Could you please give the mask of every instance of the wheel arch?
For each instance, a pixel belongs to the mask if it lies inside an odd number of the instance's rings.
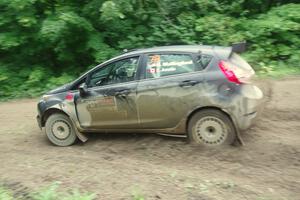
[[[44,127],[48,118],[53,114],[56,113],[60,113],[65,115],[69,117],[70,117],[67,113],[62,110],[61,110],[57,108],[49,108],[49,109],[45,111],[42,117],[42,122],[41,120],[42,124],[41,123],[42,127]]]
[[[203,106],[205,107],[201,107],[197,108],[191,112],[189,114],[186,121],[186,132],[188,129],[188,125],[190,120],[196,113],[206,110],[217,110],[221,112],[227,116],[233,124],[235,129],[237,129],[236,125],[235,120],[233,120],[230,114],[225,110],[215,106]]]
[[[41,120],[42,124],[41,123],[42,127],[45,127],[46,119],[47,121],[48,117],[55,113],[60,113],[65,115],[70,118],[70,119],[72,122],[73,123],[75,132],[77,136],[82,142],[86,142],[88,139],[83,133],[79,132],[76,126],[76,122],[65,112],[62,110],[58,108],[52,107],[45,111],[45,112],[42,117],[42,122]]]
[[[227,116],[232,123],[236,132],[237,139],[240,144],[243,145],[244,143],[242,139],[241,140],[240,132],[237,126],[236,121],[230,114],[229,112],[216,106],[203,106],[205,107],[201,107],[197,108],[188,114],[185,126],[186,130],[187,133],[188,131],[188,127],[190,119],[198,112],[200,112],[204,110],[208,110],[210,109],[217,110],[221,112]]]

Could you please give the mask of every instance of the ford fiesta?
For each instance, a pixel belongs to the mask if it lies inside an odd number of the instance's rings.
[[[112,132],[160,133],[175,135],[187,135],[191,143],[202,145],[211,146],[230,144],[240,140],[240,131],[248,128],[256,117],[263,97],[261,90],[250,82],[250,78],[254,75],[254,71],[249,64],[238,55],[244,48],[244,44],[240,43],[230,47],[191,45],[158,47],[131,51],[111,59],[95,67],[74,81],[49,92],[42,97],[38,104],[38,113],[37,120],[39,125],[45,132],[50,141],[54,144],[60,146],[72,145],[76,140],[87,141],[84,133],[91,132],[107,133]]]

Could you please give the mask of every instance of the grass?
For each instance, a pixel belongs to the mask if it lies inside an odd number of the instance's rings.
[[[26,194],[26,197],[22,196],[24,194],[18,194],[18,192],[15,193],[7,188],[0,186],[0,200],[29,200],[27,199],[36,200],[95,200],[96,198],[96,194],[92,193],[87,193],[85,192],[83,193],[78,190],[73,190],[70,192],[60,192],[59,189],[60,184],[56,182],[46,187],[40,189],[36,191]],[[145,200],[145,199],[144,195],[139,191],[141,190],[134,189],[131,194],[132,198],[132,200]]]
[[[92,193],[82,193],[77,190],[74,190],[70,192],[64,192],[66,193],[60,192],[58,191],[59,187],[58,183],[51,184],[51,185],[34,192],[28,194],[26,199],[28,199],[28,197],[33,200],[84,200],[94,200],[96,197],[96,195]],[[26,198],[22,197],[17,197],[13,195],[13,192],[6,188],[2,187],[0,187],[0,200],[22,200]]]
[[[131,193],[132,199],[135,200],[145,200],[145,198],[140,189],[136,186],[135,186]]]
[[[262,66],[261,69],[256,72],[257,75],[262,78],[272,77],[276,78],[280,78],[285,76],[296,75],[300,75],[300,67],[282,67],[266,66]]]
[[[13,200],[14,199],[12,193],[4,188],[0,187],[0,200]]]

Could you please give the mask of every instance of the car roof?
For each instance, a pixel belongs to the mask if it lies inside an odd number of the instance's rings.
[[[171,46],[164,46],[154,47],[142,49],[133,50],[125,53],[119,56],[128,56],[136,54],[150,53],[175,52],[179,52],[198,53],[208,54],[212,55],[216,53],[222,57],[228,58],[232,51],[232,47],[213,46],[205,45],[175,45]]]

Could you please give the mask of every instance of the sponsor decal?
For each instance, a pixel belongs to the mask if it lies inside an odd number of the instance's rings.
[[[180,66],[189,65],[193,64],[192,60],[190,61],[178,61],[168,62],[164,62],[163,61],[162,66]]]
[[[152,55],[154,56],[150,56],[150,64],[156,63],[160,63],[160,55]]]
[[[193,65],[193,61],[192,60],[184,61],[167,61],[165,62],[161,60],[161,56],[159,55],[153,55],[148,57],[151,59],[149,60],[148,65],[147,73],[156,74],[156,73],[167,72],[173,72],[179,69],[177,68],[179,67],[184,67],[188,65]]]
[[[88,110],[94,110],[100,107],[113,107],[117,104],[115,102],[115,98],[113,97],[105,97],[98,99],[88,104],[87,107]]]
[[[159,71],[159,69],[155,68],[154,68],[147,69],[147,72],[150,73],[158,73]]]
[[[156,68],[147,69],[148,74],[149,73],[153,73],[166,72],[172,72],[178,70],[174,67],[170,67],[168,68],[164,68],[160,69]]]

